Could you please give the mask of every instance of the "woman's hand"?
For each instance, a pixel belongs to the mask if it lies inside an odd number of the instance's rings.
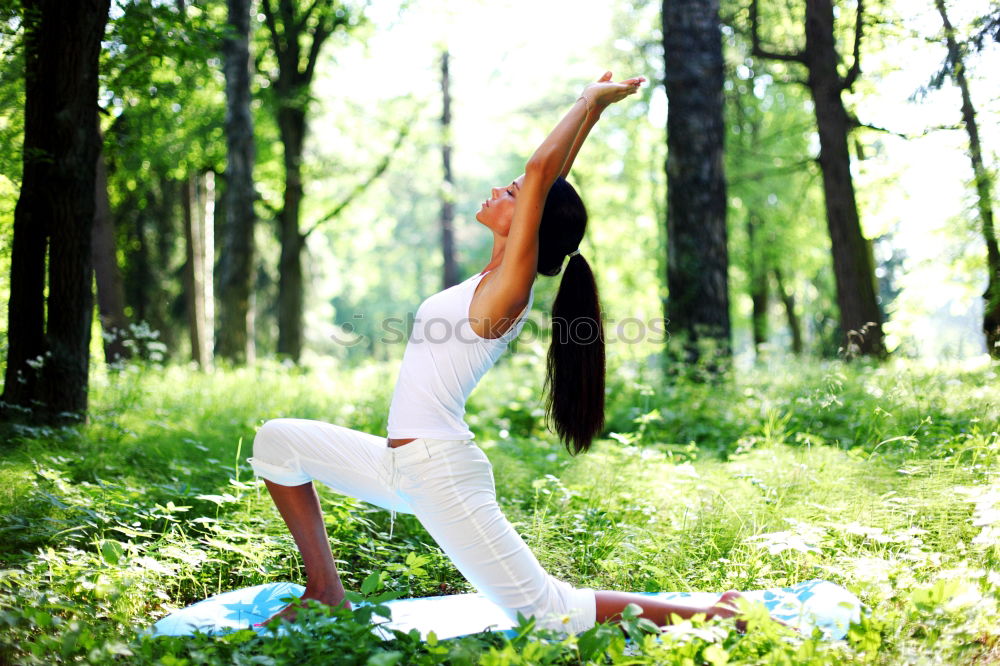
[[[588,105],[593,104],[598,111],[602,111],[611,104],[620,101],[626,97],[635,93],[639,90],[641,84],[647,80],[643,77],[636,77],[617,82],[611,81],[612,74],[609,70],[595,82],[586,86],[581,96],[587,101]]]

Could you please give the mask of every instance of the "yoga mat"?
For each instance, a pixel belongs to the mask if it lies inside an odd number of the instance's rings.
[[[151,631],[155,635],[184,636],[197,632],[220,633],[248,628],[267,619],[286,605],[288,598],[301,596],[304,587],[289,583],[271,583],[222,593],[175,612],[156,622]],[[748,600],[763,603],[773,617],[807,634],[818,626],[827,639],[840,639],[845,636],[850,623],[859,621],[862,605],[855,595],[844,588],[828,581],[810,580],[789,587],[741,592]],[[391,621],[385,622],[384,627],[407,632],[416,628],[425,638],[432,630],[440,640],[488,630],[503,631],[512,629],[515,624],[502,609],[480,594],[460,594],[445,596],[392,600],[384,603],[391,609]],[[718,600],[720,593],[697,592],[693,593],[663,592],[646,595],[687,604],[706,605]],[[392,636],[387,631],[380,631],[381,635]]]

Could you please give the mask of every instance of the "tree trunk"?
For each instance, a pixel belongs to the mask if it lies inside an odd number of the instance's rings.
[[[110,0],[81,0],[67,4],[58,0],[23,0],[23,22],[25,33],[25,111],[23,177],[15,213],[9,309],[7,366],[2,400],[4,417],[54,424],[80,421],[86,418],[90,335],[93,303],[92,289],[91,234],[95,212],[95,171],[99,149],[97,126],[98,60]],[[46,267],[46,244],[48,248],[48,300],[43,305]]]
[[[836,49],[832,0],[805,0],[805,49],[795,53],[779,53],[763,48],[758,33],[758,0],[751,0],[750,11],[752,54],[760,58],[799,63],[807,68],[809,88],[813,99],[820,143],[819,163],[822,170],[827,221],[831,242],[833,264],[840,315],[841,336],[848,357],[860,354],[882,356],[884,352],[881,311],[878,304],[876,282],[870,245],[862,235],[850,167],[848,136],[851,124],[842,99],[842,90],[851,88],[860,73],[860,47],[863,34],[864,3],[858,0],[854,37],[854,61],[843,78],[838,71],[840,56]]]
[[[96,210],[92,233],[94,274],[97,288],[98,310],[103,336],[103,345],[106,363],[111,364],[127,359],[129,355],[124,343],[128,328],[128,323],[124,309],[124,288],[121,272],[118,264],[114,222],[110,207],[107,184],[107,170],[103,153],[99,152],[96,167],[95,200]]]
[[[150,244],[152,259],[150,273],[154,283],[147,292],[149,311],[149,325],[161,333],[160,340],[167,346],[169,354],[176,354],[180,346],[177,337],[187,327],[179,324],[187,316],[177,301],[169,302],[164,296],[166,282],[174,283],[183,273],[183,265],[177,267],[175,263],[174,250],[180,243],[179,238],[184,232],[178,230],[178,214],[186,194],[186,184],[162,174],[158,183],[159,195],[157,203],[149,213],[153,216]]]
[[[206,271],[205,223],[203,211],[204,193],[200,181],[202,177],[192,175],[187,180],[182,205],[184,223],[186,255],[185,272],[185,287],[189,336],[191,347],[191,357],[203,369],[209,366],[210,360],[208,338],[208,326],[205,277]]]
[[[755,355],[759,358],[761,351],[761,346],[767,343],[768,335],[768,314],[769,302],[768,273],[764,258],[764,254],[757,236],[760,221],[755,214],[749,212],[747,220],[747,229],[749,245],[748,249],[749,257],[748,265],[749,271],[750,294],[752,303],[752,327]]]
[[[664,0],[662,7],[667,96],[669,100],[667,126],[667,280],[669,293],[666,311],[669,333],[681,343],[683,360],[695,363],[703,354],[706,341],[721,358],[731,353],[728,293],[728,264],[726,218],[726,185],[723,166],[723,64],[718,0],[683,2]]]
[[[884,351],[881,326],[882,320],[877,301],[875,276],[867,241],[862,234],[851,173],[848,140],[850,125],[841,94],[845,84],[837,69],[840,58],[835,47],[833,10],[831,0],[806,0],[806,62],[809,73],[808,83],[814,102],[820,145],[819,161],[823,177],[827,223],[831,239],[833,263],[842,331],[846,337],[848,354],[882,355]]]
[[[120,213],[119,218],[125,225],[128,244],[131,248],[124,267],[125,302],[130,309],[135,322],[148,322],[151,308],[149,292],[154,282],[151,268],[152,254],[147,236],[147,214],[137,209],[136,197],[129,192],[119,208]],[[147,207],[152,209],[152,193],[147,200]]]
[[[173,252],[177,243],[176,219],[178,192],[184,185],[162,174],[156,180],[148,184],[144,192],[129,192],[117,210],[117,219],[126,232],[128,250],[124,267],[125,300],[134,323],[139,326],[146,325],[159,335],[158,341],[164,345],[168,356],[176,351],[174,335],[176,329],[174,311],[178,309],[167,286],[175,284],[178,271],[173,265]],[[148,359],[147,348],[140,344],[133,352]]]
[[[796,355],[801,355],[803,348],[801,325],[800,320],[796,312],[795,296],[793,292],[786,290],[781,272],[777,267],[773,271],[776,288],[785,310],[792,340],[792,352]]]
[[[215,182],[215,172],[210,170],[205,172],[199,180],[201,197],[199,211],[203,245],[203,264],[202,268],[203,286],[202,294],[204,299],[206,359],[209,365],[213,362],[215,342],[214,335],[216,314],[215,307],[214,265],[215,249],[215,203],[216,199]]]
[[[285,189],[280,221],[281,239],[278,309],[279,324],[278,353],[297,363],[301,355],[303,340],[303,294],[302,255],[304,240],[299,228],[300,209],[303,193],[301,174],[301,160],[306,129],[305,109],[285,106],[279,112],[279,125],[284,151]]]
[[[224,212],[225,223],[220,262],[220,294],[218,354],[237,364],[249,362],[254,356],[254,336],[251,306],[251,283],[255,263],[254,229],[256,221],[254,210],[255,191],[253,178],[254,156],[254,139],[251,109],[249,37],[251,0],[228,0],[229,36],[224,42],[227,112],[226,118],[227,160]]]
[[[943,23],[948,51],[948,59],[951,77],[959,87],[962,98],[961,110],[964,124],[969,136],[969,151],[977,192],[977,205],[987,252],[988,285],[984,294],[984,310],[983,327],[987,349],[992,357],[1000,359],[1000,251],[995,231],[992,204],[992,181],[990,173],[984,164],[976,117],[961,52],[955,36],[955,31],[949,19],[943,0],[934,0]]]
[[[294,0],[261,0],[260,7],[278,66],[278,72],[271,82],[277,94],[277,119],[284,150],[285,191],[280,220],[281,249],[278,306],[279,331],[278,352],[297,362],[302,352],[303,283],[301,256],[305,243],[305,236],[299,229],[299,219],[303,188],[301,177],[301,162],[307,125],[306,120],[309,92],[318,57],[325,42],[337,29],[348,27],[355,18],[343,4],[327,1],[310,3],[305,9]]]
[[[454,228],[454,194],[455,190],[451,164],[452,142],[450,81],[449,70],[449,53],[446,49],[442,54],[441,63],[441,79],[443,110],[441,119],[442,139],[443,181],[441,191],[441,232],[443,259],[443,288],[448,288],[459,283],[458,268],[455,255]]]

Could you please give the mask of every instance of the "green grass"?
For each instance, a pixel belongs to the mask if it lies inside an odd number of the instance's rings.
[[[664,379],[650,369],[615,363],[609,378],[608,435],[587,455],[572,459],[544,429],[540,399],[542,358],[528,350],[506,360],[486,378],[469,404],[469,421],[494,465],[501,505],[548,570],[578,585],[639,591],[744,589],[779,586],[819,576],[843,584],[860,596],[872,612],[840,643],[795,636],[762,618],[743,636],[726,623],[687,623],[656,639],[640,638],[627,647],[618,630],[599,627],[578,638],[553,637],[526,626],[517,640],[488,635],[431,644],[403,634],[387,642],[370,635],[362,618],[341,610],[341,622],[306,621],[301,633],[260,638],[245,631],[219,638],[150,639],[140,633],[161,615],[217,592],[264,582],[303,579],[300,561],[284,525],[245,462],[256,426],[277,415],[315,418],[381,434],[396,366],[292,369],[273,364],[206,375],[181,367],[132,366],[118,373],[96,372],[92,384],[92,422],[77,430],[25,429],[1,451],[0,482],[0,663],[330,663],[386,664],[535,663],[987,663],[999,659],[1000,521],[1000,417],[996,366],[932,368],[901,361],[879,366],[820,362],[773,364],[716,384]],[[388,540],[388,513],[323,490],[328,528],[345,584],[370,596],[388,593],[421,596],[470,590],[413,516],[398,516],[392,540]]]

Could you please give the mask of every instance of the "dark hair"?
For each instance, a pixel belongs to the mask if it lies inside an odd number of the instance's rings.
[[[573,455],[588,451],[594,438],[603,430],[605,419],[605,344],[598,290],[591,268],[581,254],[570,257],[564,270],[561,266],[566,256],[578,248],[586,229],[587,213],[581,198],[568,182],[559,177],[547,195],[539,230],[538,273],[553,277],[563,270],[563,275],[552,308],[552,337],[547,356],[546,411],[555,431]]]

